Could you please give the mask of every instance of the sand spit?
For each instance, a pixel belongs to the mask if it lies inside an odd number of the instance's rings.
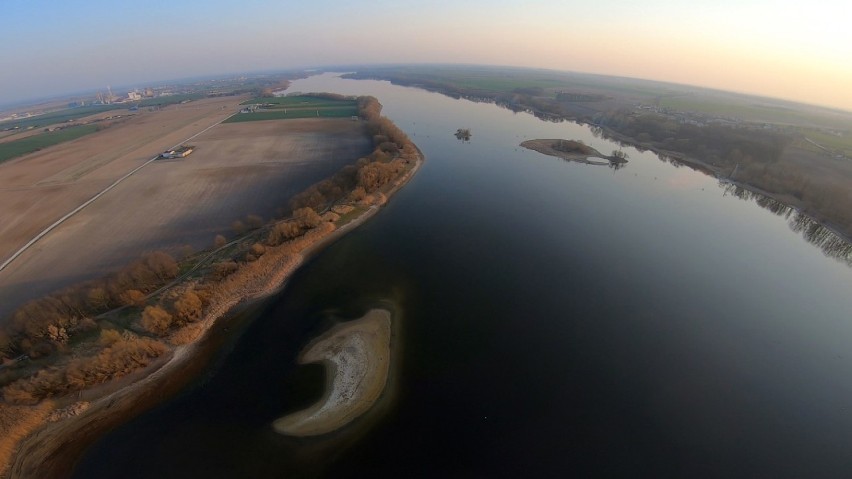
[[[304,349],[299,358],[299,364],[323,363],[328,371],[326,391],[320,401],[308,408],[278,419],[273,424],[274,429],[281,434],[296,436],[315,436],[330,433],[346,425],[369,410],[380,397],[386,386],[390,366],[391,316],[389,310],[373,309],[360,319],[337,325],[313,341]]]

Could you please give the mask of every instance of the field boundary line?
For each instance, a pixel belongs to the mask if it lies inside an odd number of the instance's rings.
[[[158,159],[159,154],[143,163],[115,181],[104,189],[50,225],[34,237],[0,265],[0,271],[2,271],[16,259],[41,239],[63,223],[117,186],[122,182],[140,170]],[[234,113],[226,117],[201,131],[177,143],[168,149],[174,149],[202,134],[223,122],[234,115]]]

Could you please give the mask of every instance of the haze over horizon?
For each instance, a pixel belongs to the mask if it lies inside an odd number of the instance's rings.
[[[246,0],[237,4],[221,1],[187,1],[177,5],[161,0],[116,6],[115,2],[71,0],[57,4],[43,0],[12,0],[5,2],[0,23],[0,42],[15,48],[4,48],[0,78],[0,104],[115,85],[138,85],[175,78],[339,64],[396,63],[455,63],[530,67],[631,77],[694,85],[852,110],[852,31],[846,23],[852,16],[852,7],[840,1],[820,0],[806,4],[791,1],[733,0],[682,3],[671,0],[650,0],[640,5],[622,0],[607,0],[573,5],[566,2],[532,1],[521,6],[505,1],[438,2],[394,1],[344,3],[338,0],[319,0],[308,5]]]

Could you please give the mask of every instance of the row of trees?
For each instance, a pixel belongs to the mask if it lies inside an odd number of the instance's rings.
[[[113,331],[102,331],[102,340],[105,346],[97,355],[72,359],[64,368],[48,368],[40,370],[33,376],[15,381],[3,388],[3,397],[6,402],[17,404],[34,404],[43,399],[73,392],[123,376],[141,367],[147,366],[153,360],[165,352],[167,348],[160,342],[147,338],[128,335],[123,336]]]
[[[358,98],[361,115],[373,140],[374,152],[345,167],[332,177],[312,186],[291,200],[292,219],[270,226],[260,242],[235,244],[227,259],[211,265],[203,279],[171,290],[160,296],[156,303],[149,303],[148,295],[179,274],[178,262],[164,252],[149,254],[108,278],[79,285],[28,303],[16,312],[8,328],[0,331],[0,358],[9,358],[22,354],[40,357],[61,349],[78,334],[100,327],[92,318],[117,306],[130,305],[143,308],[133,327],[137,332],[151,334],[153,338],[140,337],[128,331],[122,334],[114,330],[101,331],[98,353],[66,360],[61,367],[44,368],[30,377],[17,379],[8,374],[2,396],[8,402],[27,403],[77,390],[124,375],[148,364],[168,348],[156,338],[191,329],[184,327],[200,320],[207,308],[233,297],[235,289],[268,275],[268,264],[257,262],[276,246],[276,260],[295,261],[296,253],[312,240],[303,236],[324,223],[317,211],[341,200],[359,201],[396,179],[418,152],[405,133],[380,115],[381,106],[375,98]],[[245,230],[262,228],[262,218],[250,216],[241,222]],[[220,235],[213,241],[216,247],[224,247],[228,240]]]
[[[196,322],[202,318],[204,303],[203,296],[198,294],[192,287],[187,287],[177,291],[172,291],[165,295],[157,305],[146,306],[142,313],[140,324],[146,331],[159,336],[164,336],[171,328],[184,326],[189,323]]]
[[[396,84],[414,86],[442,93],[454,98],[464,98],[492,102],[515,111],[530,110],[540,118],[557,120],[568,119],[596,125],[602,133],[619,141],[638,142],[640,147],[650,148],[667,155],[696,159],[728,172],[740,164],[736,180],[774,194],[796,198],[806,211],[838,227],[848,235],[852,234],[852,209],[848,208],[849,196],[847,189],[803,170],[792,172],[786,167],[779,164],[779,158],[795,139],[793,135],[777,132],[722,125],[697,125],[679,122],[674,119],[650,113],[637,113],[630,109],[625,109],[603,112],[593,108],[577,108],[577,102],[604,100],[596,95],[586,95],[562,92],[552,97],[545,91],[532,87],[523,87],[502,91],[478,89],[454,83],[452,78],[429,77],[415,72],[377,70],[345,75],[349,78],[389,80]]]
[[[316,212],[342,200],[359,201],[391,182],[405,169],[405,162],[417,151],[407,135],[386,118],[381,116],[381,104],[373,97],[358,97],[359,116],[367,122],[367,129],[372,138],[374,149],[371,154],[356,161],[354,165],[345,166],[330,178],[320,181],[293,197],[289,203],[292,219],[276,223],[270,227],[263,240],[264,244],[254,243],[247,251],[236,249],[232,258],[212,265],[206,279],[207,287],[221,282],[265,254],[267,247],[275,247],[300,237],[322,223],[322,217]],[[145,331],[158,336],[164,336],[175,330],[200,319],[209,299],[205,289],[196,291],[187,289],[144,309],[139,323]],[[261,218],[250,215],[245,219],[234,223],[233,230],[239,234],[259,228],[264,224]],[[341,95],[311,93],[314,97],[334,99],[352,99]],[[214,244],[219,247],[226,244],[225,237],[215,239]]]
[[[107,278],[86,282],[29,302],[17,309],[0,333],[0,360],[25,354],[35,358],[43,356],[61,348],[76,335],[98,328],[92,317],[119,306],[141,304],[147,294],[164,285],[178,275],[179,267],[174,258],[163,252],[150,253]]]

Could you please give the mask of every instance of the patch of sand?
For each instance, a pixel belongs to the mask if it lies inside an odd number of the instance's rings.
[[[379,399],[386,386],[390,364],[391,316],[389,311],[375,308],[358,320],[347,322],[336,326],[310,343],[301,354],[299,360],[301,364],[321,362],[327,367],[328,377],[325,395],[319,402],[306,409],[278,419],[273,423],[274,430],[282,434],[296,436],[315,436],[330,433],[344,426],[363,414]]]

